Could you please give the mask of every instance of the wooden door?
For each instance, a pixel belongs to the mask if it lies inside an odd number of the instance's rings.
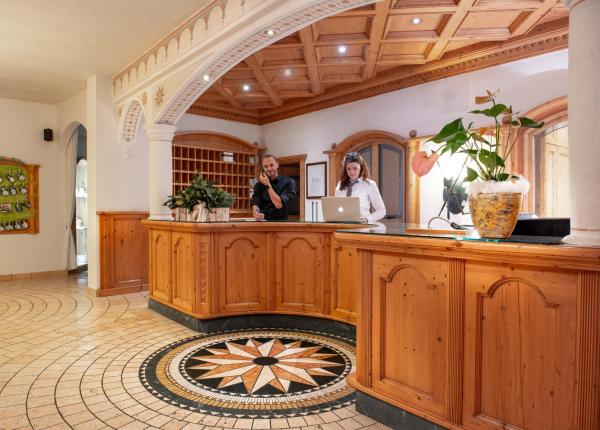
[[[324,289],[328,278],[326,276],[329,265],[329,247],[324,233],[305,233],[291,232],[289,233],[277,233],[276,238],[276,310],[284,310],[322,313]]]
[[[220,233],[218,237],[219,263],[218,281],[219,285],[219,308],[221,312],[252,311],[267,310],[268,268],[267,235],[263,232],[254,233],[248,232],[236,233]]]
[[[575,359],[577,272],[548,270],[542,273],[538,268],[501,266],[497,264],[467,263],[466,268],[464,417],[463,424],[469,429],[522,429],[567,430],[571,429],[575,381],[574,374]]]
[[[372,286],[370,347],[372,354],[372,386],[376,391],[420,410],[443,418],[447,416],[447,384],[448,330],[448,259],[397,254],[374,254],[373,258]]]

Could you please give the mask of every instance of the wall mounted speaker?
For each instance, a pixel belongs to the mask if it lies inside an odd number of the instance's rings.
[[[49,128],[45,128],[43,131],[43,136],[44,140],[49,142],[53,141],[53,130]]]

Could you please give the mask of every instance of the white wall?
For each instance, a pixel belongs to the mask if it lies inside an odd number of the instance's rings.
[[[331,143],[338,143],[354,133],[365,130],[384,130],[407,138],[410,130],[416,130],[419,136],[434,134],[446,123],[464,115],[468,111],[475,109],[474,96],[485,94],[485,90],[500,90],[498,101],[510,104],[518,111],[524,112],[542,103],[567,94],[567,50],[548,54],[436,81],[281,121],[263,126],[262,131],[263,142],[274,155],[282,156],[303,153],[307,153],[307,162],[325,161],[329,158],[322,152],[331,148]],[[437,213],[442,204],[442,173],[435,167],[432,172],[421,179],[421,221],[425,222]],[[306,218],[310,219],[311,204],[306,203]]]
[[[58,140],[47,142],[43,140],[43,128],[51,128],[56,132],[58,125],[57,106],[7,99],[0,99],[0,128],[2,135],[0,142],[0,156],[15,157],[29,164],[39,164],[39,217],[39,234],[22,234],[0,235],[0,275],[60,270],[66,269],[66,229],[64,204],[56,204],[64,201],[64,176],[60,168],[61,164]]]
[[[58,132],[60,141],[67,140],[71,136],[67,136],[65,140],[63,134],[70,130],[70,126],[76,123],[86,126],[87,119],[86,116],[86,90],[83,90],[78,93],[61,102],[58,106]]]
[[[197,115],[184,114],[182,118],[177,123],[177,133],[188,131],[203,131],[223,133],[231,135],[250,142],[258,142],[260,145],[262,138],[262,128],[258,125],[249,124]]]

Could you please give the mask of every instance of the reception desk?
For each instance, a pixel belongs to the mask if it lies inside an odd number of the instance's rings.
[[[398,225],[378,233],[369,229],[335,233],[335,237],[342,249],[355,249],[359,258],[357,282],[357,370],[349,383],[358,390],[357,408],[394,428],[411,428],[398,425],[406,416],[385,406],[392,405],[445,427],[473,429],[590,430],[600,428],[600,248],[580,248],[557,244],[548,246],[546,237],[520,237],[507,241],[483,240],[472,237],[418,237]]]
[[[394,428],[404,428],[408,414],[449,429],[495,429],[592,430],[600,427],[600,249],[544,244],[545,238],[519,238],[514,243],[444,235],[432,237],[407,232],[402,225],[391,224],[385,229],[318,223],[257,222],[208,224],[142,221],[149,230],[150,278],[150,299],[198,321],[235,316],[276,314],[356,324],[357,357],[355,374],[348,381],[358,390],[357,409]]]
[[[354,324],[356,316],[355,286],[353,282],[356,254],[349,250],[342,250],[333,236],[337,229],[363,227],[359,224],[342,224],[287,222],[249,222],[203,223],[169,222],[147,220],[142,222],[149,230],[149,298],[199,321],[201,327],[208,327],[203,322],[216,318],[268,314],[308,316]],[[349,270],[337,270],[341,265]]]

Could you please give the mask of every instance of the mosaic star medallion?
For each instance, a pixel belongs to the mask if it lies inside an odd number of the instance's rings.
[[[347,385],[346,377],[354,368],[354,346],[348,341],[322,334],[289,330],[268,330],[264,329],[195,336],[169,345],[153,353],[140,367],[140,377],[145,387],[154,395],[177,406],[207,414],[255,418],[298,416],[330,410],[350,405],[354,402],[354,390]]]

